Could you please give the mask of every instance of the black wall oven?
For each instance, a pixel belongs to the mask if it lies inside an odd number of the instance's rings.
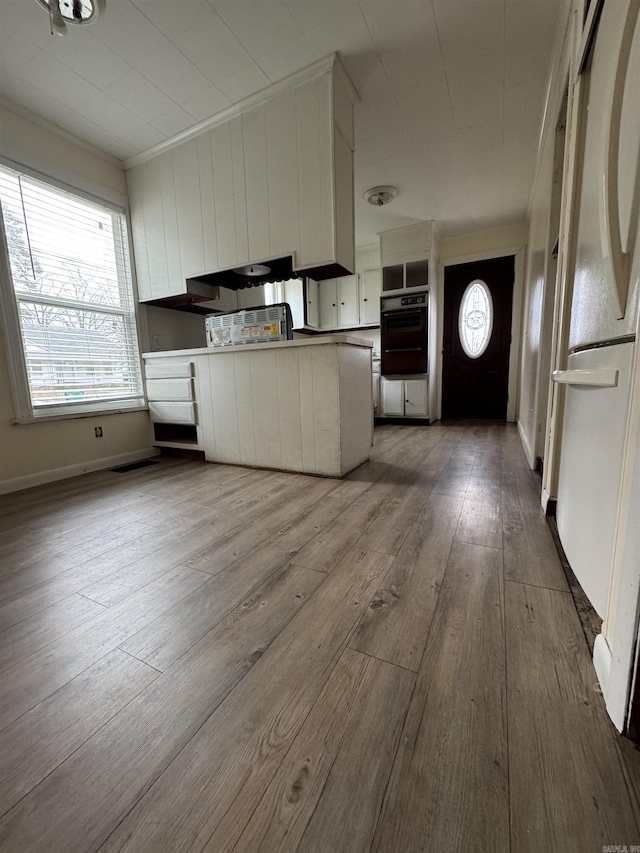
[[[423,292],[404,296],[382,297],[381,302],[381,371],[382,375],[427,373],[427,308],[428,292]]]

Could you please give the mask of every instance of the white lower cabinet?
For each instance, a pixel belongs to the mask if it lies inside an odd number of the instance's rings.
[[[381,389],[382,411],[382,415],[404,416],[404,384],[403,380],[389,380],[383,377],[381,380]]]
[[[428,384],[426,379],[407,380],[404,380],[404,396],[405,416],[409,417],[411,416],[426,417],[428,414]]]
[[[419,417],[424,418],[428,416],[428,383],[427,378],[413,379],[390,379],[386,377],[381,377],[381,414],[385,416],[406,417]]]

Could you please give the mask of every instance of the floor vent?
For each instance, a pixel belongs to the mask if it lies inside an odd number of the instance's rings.
[[[116,467],[108,470],[114,472],[121,473],[125,473],[142,468],[158,464],[158,461],[154,460],[146,459]]]

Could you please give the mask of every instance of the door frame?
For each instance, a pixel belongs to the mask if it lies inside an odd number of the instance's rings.
[[[519,380],[522,340],[522,320],[525,264],[526,258],[526,245],[512,246],[448,258],[440,261],[443,267],[510,256],[514,257],[514,278],[511,329],[511,339],[509,355],[507,422],[515,422],[519,392]],[[439,296],[438,351],[440,355],[435,378],[438,390],[437,401],[437,420],[442,418],[443,360],[441,356],[444,344],[444,268],[441,280],[441,292]]]

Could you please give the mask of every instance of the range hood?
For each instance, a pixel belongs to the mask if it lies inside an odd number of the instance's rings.
[[[300,277],[300,272],[293,272],[293,260],[291,256],[287,256],[280,258],[266,261],[259,263],[248,263],[232,269],[206,274],[187,280],[187,289],[191,282],[202,284],[224,287],[235,291],[262,284],[286,280],[296,277]]]
[[[280,258],[245,264],[231,269],[198,275],[185,280],[186,289],[183,293],[152,300],[145,300],[145,304],[206,315],[216,310],[208,307],[199,304],[219,299],[221,287],[236,291],[268,283],[307,277],[320,280],[348,275],[350,271],[336,263],[311,268],[294,270],[292,256],[285,256]]]

